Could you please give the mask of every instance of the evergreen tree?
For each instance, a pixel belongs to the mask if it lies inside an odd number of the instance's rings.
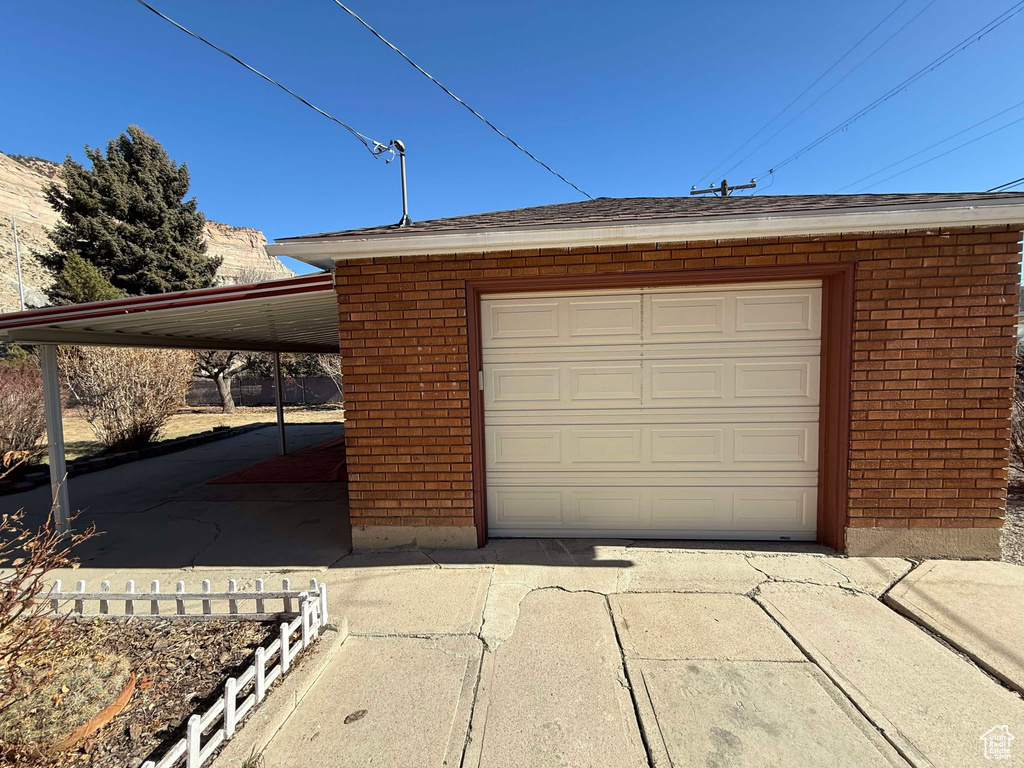
[[[66,188],[53,184],[45,191],[49,202],[62,218],[49,236],[56,249],[39,257],[56,278],[51,299],[62,303],[77,302],[85,295],[107,294],[93,273],[76,281],[64,272],[66,267],[73,268],[75,255],[95,268],[108,285],[123,295],[144,295],[212,286],[221,259],[207,256],[203,235],[205,219],[194,198],[183,200],[191,184],[187,165],[174,163],[158,141],[134,125],[108,144],[105,156],[99,148],[84,148],[92,167],[86,168],[67,157],[61,174]],[[85,293],[75,294],[76,289],[89,287]]]
[[[65,305],[107,300],[119,298],[125,295],[112,285],[99,268],[86,261],[77,252],[73,251],[64,258],[64,263],[47,292],[51,302],[55,305]]]

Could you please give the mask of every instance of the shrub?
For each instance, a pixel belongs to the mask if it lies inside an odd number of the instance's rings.
[[[1011,428],[1010,432],[1011,460],[1019,466],[1024,464],[1024,346],[1018,346],[1017,355],[1015,383],[1011,411]]]
[[[13,360],[0,363],[0,456],[18,454],[28,461],[36,459],[42,454],[44,446],[42,442],[45,426],[41,374],[36,360],[32,355],[22,360]]]
[[[191,351],[130,348],[108,348],[88,347],[62,350],[62,362],[69,388],[99,440],[110,450],[120,451],[140,448],[151,442],[168,420],[182,405],[195,368],[195,357]]]
[[[75,562],[71,556],[72,549],[97,534],[94,527],[65,535],[57,531],[52,511],[41,528],[33,529],[25,524],[23,510],[0,516],[0,586],[0,711],[10,704],[12,699],[22,693],[16,683],[19,670],[32,664],[32,659],[46,649],[62,642],[61,636],[53,631],[67,618],[53,615],[46,597],[49,593],[48,578],[54,570],[71,566]]]
[[[70,554],[73,548],[96,535],[95,527],[63,534],[56,529],[52,505],[44,525],[36,530],[26,525],[24,510],[0,515],[0,713],[21,693],[16,683],[19,670],[31,664],[33,658],[48,647],[61,642],[53,630],[66,618],[53,616],[45,597],[48,592],[46,581],[51,572],[75,564]],[[24,453],[10,452],[0,458],[0,479],[9,475],[25,458]]]

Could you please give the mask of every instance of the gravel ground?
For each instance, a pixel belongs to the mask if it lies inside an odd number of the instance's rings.
[[[1017,468],[1011,468],[1006,515],[1001,540],[1003,561],[1019,565],[1024,565],[1024,470]]]

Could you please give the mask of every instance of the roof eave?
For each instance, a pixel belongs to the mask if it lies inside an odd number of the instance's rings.
[[[396,232],[385,235],[287,239],[268,244],[267,251],[272,256],[288,256],[328,270],[337,262],[354,259],[588,246],[609,246],[642,243],[737,239],[772,236],[799,236],[929,229],[948,227],[1024,224],[1024,204],[1016,200],[997,200],[962,203],[949,202],[868,208],[830,209],[772,214],[732,215],[525,227],[512,227],[444,232]]]

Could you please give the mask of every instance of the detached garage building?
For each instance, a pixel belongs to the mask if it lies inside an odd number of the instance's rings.
[[[490,536],[551,536],[815,540],[846,552],[997,557],[1007,484],[1009,407],[1013,380],[1024,195],[1010,193],[606,199],[284,239],[268,247],[273,255],[289,255],[335,272],[344,374],[350,502],[355,546],[479,546]]]
[[[0,339],[29,342],[331,352],[340,348],[343,364],[350,513],[355,547],[479,547],[491,536],[553,536],[816,541],[851,554],[998,557],[1007,481],[1010,402],[1014,375],[1024,193],[605,199],[285,239],[267,247],[273,255],[289,255],[334,272],[281,281],[39,310],[0,317]],[[50,400],[59,403],[53,348],[48,348]]]

